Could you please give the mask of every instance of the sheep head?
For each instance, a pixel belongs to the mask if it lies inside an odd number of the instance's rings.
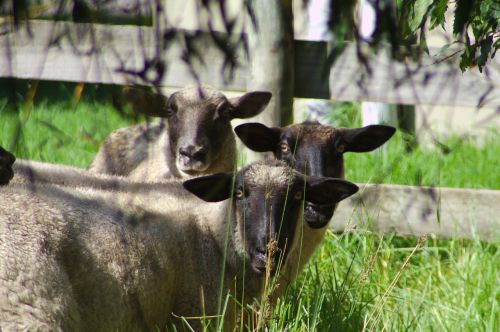
[[[184,187],[189,191],[205,201],[214,202],[232,198],[233,224],[233,240],[240,254],[250,266],[252,271],[259,276],[264,276],[267,267],[274,273],[279,266],[284,264],[294,242],[297,226],[301,224],[304,203],[333,205],[358,191],[358,187],[350,182],[340,179],[312,176],[308,177],[294,170],[281,161],[271,162],[251,164],[234,175],[230,173],[222,173],[191,179],[184,182]]]
[[[260,91],[250,92],[235,98],[228,98],[217,90],[209,86],[202,85],[200,86],[188,86],[172,94],[168,98],[160,94],[155,94],[141,88],[126,87],[125,94],[135,110],[144,114],[165,118],[168,124],[168,136],[170,153],[174,156],[178,170],[190,176],[205,172],[221,153],[225,153],[223,147],[231,143],[234,138],[230,121],[235,118],[246,118],[254,116],[260,113],[268,103],[272,93]]]
[[[395,128],[384,125],[372,125],[360,128],[349,129],[345,128],[338,128],[322,125],[316,122],[305,122],[285,127],[275,127],[271,128],[259,123],[246,123],[235,128],[236,133],[246,146],[255,151],[262,152],[271,151],[277,159],[283,160],[289,165],[298,171],[310,176],[321,176],[343,178],[344,174],[344,167],[343,154],[347,152],[366,152],[374,150],[386,142],[395,133]],[[311,228],[321,228],[326,226],[333,215],[335,206],[331,204],[316,204],[308,202],[305,209],[305,220]]]

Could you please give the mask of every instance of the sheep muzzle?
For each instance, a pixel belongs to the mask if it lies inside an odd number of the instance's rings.
[[[208,161],[207,163],[208,157],[207,148],[203,146],[198,146],[191,145],[179,148],[178,152],[177,161],[178,166],[181,171],[188,173],[191,171],[198,172],[203,171],[207,169],[209,165]]]

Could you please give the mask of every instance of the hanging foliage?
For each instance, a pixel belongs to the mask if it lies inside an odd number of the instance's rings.
[[[444,28],[446,19],[445,13],[448,9],[452,10],[453,28],[452,32],[453,37],[448,46],[454,45],[459,47],[457,54],[460,58],[459,64],[462,71],[477,66],[481,72],[488,61],[493,58],[500,45],[500,2],[496,0],[458,0],[454,1],[442,0],[366,0],[373,7],[375,14],[376,26],[371,37],[362,41],[375,50],[385,44],[390,44],[392,56],[396,59],[402,59],[409,54],[418,57],[427,51],[426,36],[426,31],[439,27]],[[359,34],[359,22],[355,18],[359,8],[355,1],[330,0],[330,18],[329,27],[332,35],[336,42],[355,39],[358,43],[362,39]],[[338,52],[335,48],[332,52],[333,58]],[[305,0],[305,5],[309,2]]]

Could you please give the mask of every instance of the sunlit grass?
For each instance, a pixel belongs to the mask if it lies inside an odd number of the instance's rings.
[[[4,102],[0,101],[0,145],[15,153],[17,157],[72,165],[85,168],[91,161],[105,137],[113,130],[118,128],[127,126],[132,122],[119,114],[111,105],[103,103],[81,103],[72,107],[70,103],[62,103],[53,104],[41,103],[28,112],[8,112]]]
[[[454,137],[444,141],[447,147],[446,149],[437,146],[425,147],[418,147],[410,152],[406,152],[402,134],[398,131],[393,138],[381,148],[370,153],[357,154],[348,152],[345,156],[345,178],[355,182],[388,183],[411,185],[417,185],[451,187],[480,188],[500,189],[499,157],[500,153],[500,133],[491,133],[480,145],[466,138],[461,139]]]
[[[313,330],[322,331],[359,331],[364,329],[378,331],[382,330],[395,331],[407,330],[414,331],[499,331],[500,318],[498,314],[500,297],[500,254],[497,244],[488,244],[476,241],[426,239],[409,259],[408,264],[402,269],[404,261],[416,247],[418,240],[393,237],[384,237],[369,233],[353,233],[338,235],[329,233],[320,249],[277,309],[278,316],[288,314],[293,311],[302,316],[301,323],[313,321],[317,324]],[[380,300],[400,270],[399,278],[385,300]],[[377,320],[373,320],[374,314],[381,315]],[[300,330],[310,330],[306,325]],[[291,321],[288,326],[298,323]]]

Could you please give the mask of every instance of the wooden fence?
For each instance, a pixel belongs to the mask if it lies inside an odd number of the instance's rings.
[[[482,74],[473,70],[462,73],[453,57],[446,58],[452,50],[438,56],[423,56],[421,63],[404,64],[391,59],[386,51],[368,57],[366,62],[371,70],[370,76],[366,70],[366,65],[357,61],[355,45],[349,44],[331,68],[327,65],[327,43],[296,40],[295,45],[295,97],[356,101],[360,100],[399,104],[454,105],[500,109],[500,59],[494,58],[490,67],[494,69]],[[145,26],[128,26],[41,21],[32,20],[28,29],[0,32],[0,77],[13,77],[31,79],[118,84],[127,83],[127,75],[123,74],[123,70],[140,71],[146,62],[154,57],[155,41],[153,28]],[[206,38],[200,38],[196,46],[203,51],[203,64],[195,61],[191,68],[185,61],[186,48],[180,40],[173,41],[167,52],[168,61],[166,73],[160,84],[164,86],[180,87],[197,81],[192,74],[192,69],[196,71],[201,82],[206,82],[218,88],[231,91],[245,91],[247,84],[247,69],[250,62],[240,48],[236,56],[239,65],[235,70],[231,81],[224,74],[224,54],[214,47],[212,40],[207,34]]]
[[[331,68],[327,63],[327,43],[302,40],[295,40],[295,96],[351,101],[366,100],[386,103],[486,107],[500,110],[500,61],[497,56],[486,73],[480,74],[473,69],[462,74],[449,52],[438,56],[424,56],[421,62],[405,64],[393,61],[385,51],[369,56],[365,65],[358,62],[354,45],[349,44]],[[153,28],[146,26],[127,26],[41,21],[32,20],[28,29],[11,30],[9,25],[0,25],[5,30],[0,32],[0,77],[114,84],[128,83],[132,77],[125,72],[141,71],[149,60],[153,58],[156,47]],[[377,230],[417,236],[430,233],[445,237],[456,236],[470,238],[476,235],[485,240],[494,241],[499,240],[500,218],[500,191],[408,187],[387,185],[367,185],[358,195],[341,205],[334,218],[332,227],[337,230],[350,229],[353,224],[363,228],[367,223]],[[179,87],[195,82],[193,70],[197,73],[200,82],[208,83],[223,90],[245,91],[248,84],[247,75],[250,61],[240,49],[236,56],[238,64],[230,81],[224,69],[223,56],[208,36],[197,41],[197,47],[203,51],[203,62],[186,63],[186,45],[180,39],[172,42],[167,52],[167,70],[161,81],[162,86]],[[366,64],[372,69],[369,76]]]
[[[500,190],[484,190],[462,189],[435,187],[416,187],[412,186],[359,184],[360,191],[345,202],[341,203],[334,215],[331,226],[335,231],[348,231],[358,229],[372,229],[385,233],[393,233],[406,236],[421,236],[432,234],[442,238],[453,237],[471,239],[477,238],[487,241],[498,241],[500,237],[500,220],[499,216],[500,196]]]

